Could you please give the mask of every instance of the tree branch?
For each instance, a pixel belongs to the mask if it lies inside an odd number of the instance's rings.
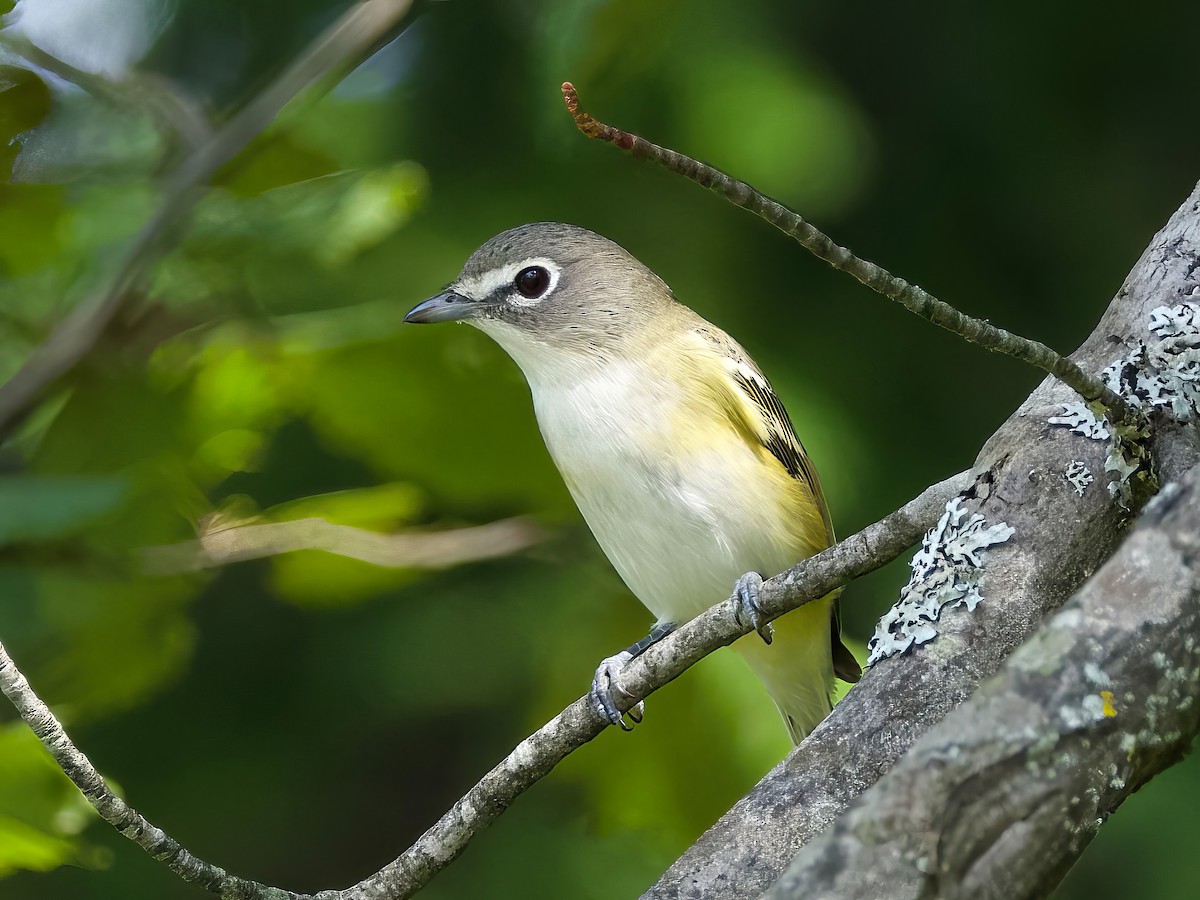
[[[1038,634],[1014,653],[1000,672],[922,738],[882,780],[851,805],[835,824],[804,848],[764,899],[966,897],[1017,900],[1047,896],[1094,836],[1101,822],[1148,779],[1183,757],[1200,728],[1200,469],[1196,468],[1163,489],[1118,551]]]
[[[545,539],[545,533],[528,518],[516,517],[480,525],[439,531],[388,534],[330,522],[317,516],[301,519],[204,529],[197,540],[145,548],[141,553],[143,567],[149,574],[162,575],[194,571],[301,550],[319,550],[385,567],[402,568],[441,568],[518,553]]]
[[[902,757],[922,734],[973,693],[982,680],[996,673],[1008,655],[1035,632],[1047,613],[1058,608],[1111,555],[1131,515],[1115,503],[1104,481],[1110,446],[1050,423],[1074,397],[1062,383],[1047,378],[985,445],[972,469],[981,474],[969,510],[1016,529],[1010,541],[990,549],[981,586],[984,600],[971,612],[959,608],[943,613],[935,640],[875,665],[811,736],[692,846],[643,896],[648,900],[703,897],[707,900],[732,900],[759,895],[773,885],[800,847],[822,831]],[[1199,185],[1145,250],[1090,337],[1073,356],[1084,367],[1099,372],[1130,346],[1148,340],[1152,311],[1191,298],[1200,283],[1200,189]],[[1200,442],[1194,422],[1157,421],[1150,446],[1160,481],[1171,481],[1200,460]],[[1100,475],[1081,495],[1066,476],[1072,461]]]
[[[114,107],[144,114],[148,111],[163,125],[175,132],[190,149],[210,137],[210,126],[200,106],[164,78],[141,73],[116,81],[80,69],[50,54],[27,39],[2,30],[0,34],[0,48],[51,74],[84,90]]]
[[[601,733],[607,725],[586,696],[580,698],[519,745],[446,813],[412,847],[379,872],[349,889],[303,895],[241,879],[198,859],[116,796],[37,696],[0,643],[0,687],[66,773],[105,820],[185,878],[229,900],[397,900],[411,896],[463,851],[473,836],[493,822],[522,793],[547,774],[570,753]],[[763,610],[771,619],[824,595],[853,579],[885,565],[917,541],[942,512],[947,502],[971,486],[969,474],[961,473],[925,490],[920,496],[878,522],[763,584],[761,597]],[[751,629],[737,619],[734,604],[728,600],[714,606],[636,659],[623,674],[623,685],[630,693],[629,706],[657,690],[714,650],[733,642]]]
[[[176,229],[182,225],[212,175],[246,146],[272,120],[289,100],[327,75],[360,58],[394,32],[411,5],[411,0],[361,0],[312,44],[288,69],[225,123],[207,140],[197,146],[167,178],[158,210],[134,238],[111,281],[75,307],[0,390],[0,437],[31,406],[48,386],[71,370],[86,356],[118,313],[145,283],[153,265],[170,245]]]
[[[841,247],[795,212],[718,169],[607,124],[580,109],[576,89],[569,81],[561,85],[565,103],[581,133],[590,138],[609,142],[637,158],[654,162],[719,194],[733,204],[748,210],[788,235],[832,267],[848,273],[868,287],[920,317],[989,350],[1011,356],[1046,371],[1074,389],[1089,404],[1099,406],[1097,419],[1108,411],[1117,422],[1138,423],[1141,415],[1100,380],[1047,346],[966,315],[920,288]]]

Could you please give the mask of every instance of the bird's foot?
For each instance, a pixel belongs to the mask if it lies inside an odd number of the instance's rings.
[[[737,579],[734,588],[735,604],[734,608],[735,616],[740,623],[750,625],[758,633],[765,643],[771,644],[773,639],[773,629],[762,610],[760,603],[761,587],[763,583],[763,577],[755,572],[748,572]]]
[[[620,684],[621,673],[631,661],[675,630],[676,624],[669,622],[660,622],[653,627],[648,635],[626,649],[601,661],[593,678],[590,696],[594,707],[602,718],[610,724],[615,725],[626,731],[632,730],[633,725],[642,722],[645,704],[639,700],[623,714],[618,705],[618,696],[631,700],[635,697]]]
[[[623,714],[618,705],[618,694],[628,698],[634,697],[620,683],[621,672],[636,657],[629,649],[601,660],[594,675],[590,694],[594,707],[603,719],[625,731],[631,731],[634,724],[641,723],[645,706],[641,700]],[[626,721],[627,715],[633,724]]]

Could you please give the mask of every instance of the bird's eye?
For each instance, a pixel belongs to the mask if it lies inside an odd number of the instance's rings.
[[[514,279],[514,284],[521,295],[530,299],[541,297],[548,289],[551,281],[550,274],[546,269],[540,266],[531,266],[521,270]]]

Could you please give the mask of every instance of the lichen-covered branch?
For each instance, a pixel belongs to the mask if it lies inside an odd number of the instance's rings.
[[[654,162],[713,191],[770,223],[834,268],[846,272],[876,292],[901,304],[905,309],[984,348],[1017,358],[1057,377],[1072,388],[1090,405],[1098,406],[1101,416],[1107,411],[1115,421],[1138,421],[1137,413],[1099,379],[1041,342],[1028,339],[964,314],[933,295],[839,245],[797,213],[719,169],[606,124],[580,108],[576,89],[569,81],[562,86],[565,102],[580,131],[588,137],[612,143],[637,158]]]
[[[919,741],[894,768],[799,854],[763,900],[811,898],[888,898],[961,897],[1019,900],[1048,895],[1108,817],[1132,792],[1185,754],[1200,730],[1200,466],[1166,486],[1116,553],[1036,636],[1014,653],[1000,672]]]
[[[1064,385],[1048,377],[984,446],[973,468],[981,475],[967,509],[1014,528],[1010,539],[988,550],[981,601],[974,610],[952,609],[941,613],[936,639],[874,665],[812,735],[691,847],[644,895],[649,900],[703,897],[707,900],[731,900],[758,896],[774,883],[800,847],[822,831],[905,754],[918,738],[969,696],[983,680],[996,672],[1013,650],[1031,636],[1048,613],[1058,608],[1113,553],[1133,513],[1117,504],[1107,487],[1120,473],[1107,473],[1089,482],[1078,477],[1081,470],[1104,474],[1109,445],[1050,423],[1074,397]],[[1147,247],[1097,326],[1073,357],[1088,370],[1101,371],[1137,342],[1153,340],[1154,311],[1200,293],[1200,185]],[[1170,418],[1155,421],[1153,439],[1145,447],[1160,482],[1174,480],[1200,460],[1200,446],[1195,423]]]
[[[186,156],[166,180],[161,202],[156,212],[134,238],[110,281],[72,310],[0,390],[0,436],[4,435],[48,386],[71,370],[86,356],[115,317],[146,282],[153,265],[170,246],[177,230],[184,222],[212,175],[260,133],[293,97],[331,73],[357,62],[398,28],[412,0],[361,0],[313,43],[280,76]]]
[[[105,819],[184,878],[230,900],[394,900],[411,896],[463,851],[473,836],[494,821],[518,796],[551,771],[562,759],[598,735],[607,725],[587,697],[581,697],[518,746],[463,797],[409,849],[382,870],[349,889],[304,895],[241,879],[200,860],[118,798],[73,743],[0,645],[0,686],[61,767]],[[762,585],[761,605],[765,614],[772,619],[882,566],[911,546],[937,519],[949,500],[969,488],[972,479],[965,472],[926,489],[921,495],[878,522]],[[738,620],[733,602],[723,602],[704,613],[635,660],[623,674],[623,686],[630,693],[629,706],[668,683],[704,656],[748,633],[749,627]]]

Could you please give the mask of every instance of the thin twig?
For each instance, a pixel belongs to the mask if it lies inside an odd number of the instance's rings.
[[[840,246],[794,211],[714,167],[606,124],[580,109],[576,88],[568,81],[561,86],[564,99],[578,129],[589,138],[609,142],[637,158],[654,162],[725,197],[729,202],[749,210],[794,239],[806,249],[836,269],[847,272],[872,290],[901,304],[905,309],[986,349],[1015,357],[1057,377],[1097,409],[1092,410],[1121,422],[1137,422],[1138,414],[1121,398],[1096,377],[1082,370],[1077,364],[1038,341],[1027,339],[965,314],[916,286]]]
[[[320,37],[292,65],[182,161],[166,181],[160,207],[133,240],[110,283],[73,308],[7,383],[0,387],[0,435],[34,403],[45,388],[75,367],[89,352],[109,324],[146,281],[152,267],[167,247],[214,173],[243,149],[294,96],[377,46],[380,41],[394,32],[413,0],[362,0]]]
[[[239,878],[197,858],[115,795],[37,695],[0,644],[0,688],[56,761],[105,820],[184,878],[227,900],[398,900],[411,896],[463,851],[472,838],[498,818],[519,795],[550,772],[560,761],[608,727],[586,696],[578,699],[518,746],[487,774],[408,850],[380,871],[351,888],[303,895]],[[966,490],[973,480],[966,471],[926,489],[919,497],[867,528],[762,584],[761,605],[768,618],[777,617],[888,563],[915,543],[942,513],[948,500]],[[737,619],[734,603],[722,601],[637,658],[621,675],[630,706],[662,687],[705,656],[751,630]]]

